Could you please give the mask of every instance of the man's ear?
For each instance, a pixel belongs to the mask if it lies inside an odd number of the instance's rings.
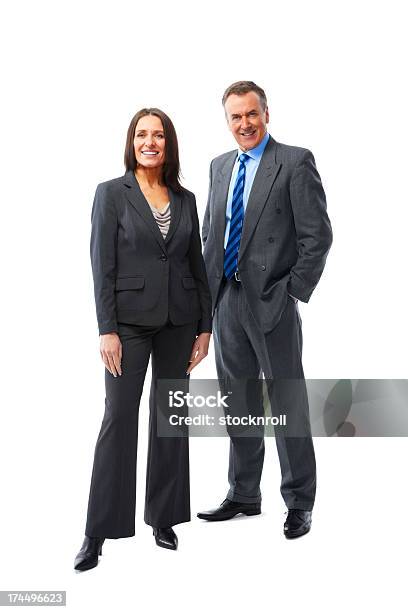
[[[268,125],[269,121],[269,111],[267,106],[265,110],[266,118],[266,122]]]

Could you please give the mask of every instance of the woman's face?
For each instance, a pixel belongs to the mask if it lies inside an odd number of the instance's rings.
[[[154,115],[147,115],[140,118],[136,126],[134,140],[134,149],[137,163],[146,168],[156,168],[162,166],[165,160],[165,140],[163,126],[160,118]]]

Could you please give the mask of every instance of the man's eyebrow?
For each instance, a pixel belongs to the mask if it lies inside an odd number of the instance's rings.
[[[252,109],[250,110],[246,113],[236,113],[238,112],[232,113],[232,115],[233,117],[238,116],[242,116],[244,114],[249,114],[253,112],[258,112],[257,109]]]

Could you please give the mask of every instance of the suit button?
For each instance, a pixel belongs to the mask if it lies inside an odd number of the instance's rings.
[[[261,268],[262,271],[265,271],[266,270],[266,266],[264,265],[262,265]]]
[[[274,242],[274,238],[273,237],[269,237],[268,240],[271,244],[272,243]]]
[[[279,214],[281,213],[281,208],[276,208],[276,213]]]
[[[220,273],[216,273],[216,275],[215,275],[218,280],[221,276]]]
[[[162,254],[160,257],[160,260],[165,262],[168,259],[166,255]]]

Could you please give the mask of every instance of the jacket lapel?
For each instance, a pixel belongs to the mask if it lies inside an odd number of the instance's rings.
[[[263,154],[254,179],[250,193],[245,213],[241,240],[238,258],[239,263],[256,227],[267,200],[270,191],[279,173],[282,164],[276,161],[276,141],[270,137]]]
[[[226,224],[226,209],[229,187],[233,168],[237,155],[237,151],[232,151],[227,158],[217,176],[214,188],[215,189],[214,200],[215,204],[214,209],[214,223],[215,243],[221,252],[223,259],[225,230]]]
[[[128,200],[143,219],[157,241],[161,249],[166,253],[166,245],[157,223],[153,215],[149,205],[141,190],[132,170],[125,172],[124,179],[124,184],[125,194]],[[174,213],[172,209],[170,213]],[[172,207],[172,201],[170,205]]]
[[[175,192],[168,187],[168,191],[170,200],[170,210],[171,212],[169,229],[165,239],[165,245],[169,242],[177,228],[180,220],[181,212],[181,194]]]

